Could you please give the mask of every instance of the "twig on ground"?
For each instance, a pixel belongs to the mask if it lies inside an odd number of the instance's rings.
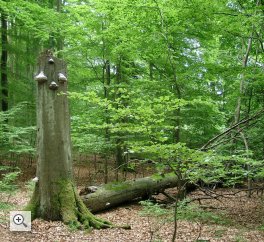
[[[202,229],[201,223],[197,222],[197,224],[199,227],[199,229],[198,234],[195,240],[196,241],[198,241],[201,235]]]
[[[169,194],[164,191],[161,192],[161,193],[170,199],[174,201],[176,201],[176,198],[175,198]]]
[[[0,226],[6,229],[7,227],[8,226],[0,223]]]

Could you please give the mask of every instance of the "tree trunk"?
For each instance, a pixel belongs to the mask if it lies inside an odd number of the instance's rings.
[[[124,150],[124,146],[123,133],[119,131],[116,134],[116,150],[115,154],[116,158],[116,170],[117,172],[116,177],[117,182],[118,180],[118,170],[124,163],[124,158],[123,154]],[[121,56],[118,63],[116,66],[116,83],[117,87],[115,91],[115,100],[117,99],[121,99],[121,95],[122,96],[119,90],[121,82],[122,82],[122,75],[123,75],[121,66],[122,60]],[[117,101],[116,107],[117,111],[119,108],[119,104]],[[120,119],[120,123],[122,123],[125,121],[122,119]],[[120,102],[122,102],[121,100]]]
[[[109,89],[111,81],[110,65],[110,61],[108,60],[106,60],[103,69],[103,75],[104,93],[104,98],[108,100],[109,100]],[[108,126],[110,123],[108,106],[105,109],[105,121],[107,125],[107,126],[105,129],[105,140],[108,145],[110,142],[110,130]],[[108,157],[109,153],[108,149],[105,153],[104,173],[104,182],[107,183],[108,183]],[[103,51],[105,51],[105,47],[104,46]],[[105,43],[104,40],[103,43]]]
[[[84,203],[92,212],[96,212],[114,207],[126,202],[130,202],[139,198],[148,198],[152,194],[158,193],[164,191],[164,189],[177,186],[178,182],[176,175],[169,175],[159,179],[155,179],[150,177],[140,178],[132,181],[128,181],[117,183],[108,184],[98,187],[88,187],[84,189],[80,192],[81,197]],[[96,190],[95,192],[92,190]]]
[[[38,183],[36,184],[34,193],[32,198],[26,209],[32,211],[32,219],[39,217],[48,220],[59,220],[76,227],[83,225],[87,228],[91,226],[97,228],[111,227],[111,223],[96,218],[85,206],[77,193],[72,180],[72,167],[69,112],[67,96],[66,97],[67,88],[66,67],[63,61],[53,57],[51,53],[47,50],[39,59],[39,73],[35,78],[38,83],[37,94],[38,94],[37,107],[37,171]]]
[[[6,14],[5,14],[2,9],[1,14],[1,44],[2,48],[1,53],[1,80],[2,98],[1,103],[2,111],[7,111],[8,109],[8,87],[7,68],[7,60],[8,56],[7,47],[7,18]]]

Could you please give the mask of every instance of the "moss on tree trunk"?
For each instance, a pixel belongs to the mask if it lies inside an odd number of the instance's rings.
[[[149,198],[152,194],[156,194],[163,191],[167,188],[174,187],[178,186],[179,182],[177,176],[173,174],[168,174],[158,179],[151,177],[140,178],[130,181],[106,184],[98,187],[96,191],[91,193],[86,192],[90,190],[89,187],[86,188],[81,191],[81,198],[90,211],[96,212],[115,207],[123,203],[130,202],[134,200],[141,199],[145,199]]]
[[[37,185],[30,201],[25,210],[31,211],[32,215],[32,219],[39,218],[39,217],[48,220],[60,220],[71,227],[78,228],[82,228],[86,229],[93,228],[99,229],[104,228],[110,228],[114,226],[111,223],[97,217],[90,212],[83,202],[71,180],[66,180],[59,183],[60,192],[52,198],[52,203],[54,207],[54,211],[58,211],[57,212],[56,216],[52,219],[49,214],[47,218],[47,211],[42,211],[41,208],[39,196],[39,186]]]

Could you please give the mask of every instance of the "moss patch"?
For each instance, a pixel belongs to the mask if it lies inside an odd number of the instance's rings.
[[[82,227],[86,229],[95,228],[97,229],[114,227],[111,223],[98,218],[90,212],[83,202],[78,194],[76,189],[71,181],[61,181],[61,191],[59,195],[59,199],[61,206],[61,211],[62,221],[67,224],[72,228],[80,228]]]
[[[132,185],[127,182],[114,182],[112,183],[106,184],[105,187],[106,190],[119,191],[124,190],[130,187]]]
[[[63,180],[58,183],[59,187],[59,194],[52,199],[52,205],[54,204],[55,207],[58,208],[58,214],[56,217],[60,218],[65,224],[69,225],[70,229],[78,229],[82,228],[89,229],[94,228],[98,229],[105,228],[110,228],[114,226],[109,222],[98,218],[90,212],[81,199],[71,180]],[[41,217],[40,208],[39,189],[36,185],[34,192],[30,201],[24,210],[31,211],[32,220],[36,218]]]
[[[31,211],[31,219],[33,220],[38,217],[39,200],[38,187],[39,186],[35,186],[35,189],[31,198],[31,199],[27,205],[24,209],[26,211]]]

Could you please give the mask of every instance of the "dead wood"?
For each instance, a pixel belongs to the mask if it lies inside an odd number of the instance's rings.
[[[129,181],[107,184],[100,186],[96,189],[91,189],[87,188],[83,189],[80,193],[82,199],[84,203],[89,209],[92,212],[96,212],[108,209],[119,205],[127,202],[131,202],[136,200],[149,198],[152,194],[156,194],[162,192],[167,188],[175,187],[179,184],[176,175],[167,175],[160,179],[157,179],[152,177],[148,177],[137,179]],[[85,191],[89,190],[94,190],[94,192],[90,193],[84,195]]]

